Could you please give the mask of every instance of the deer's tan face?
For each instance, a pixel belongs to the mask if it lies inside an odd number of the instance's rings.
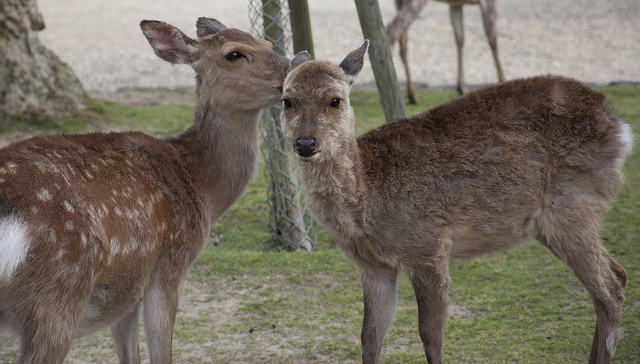
[[[249,109],[257,109],[270,106],[278,102],[282,93],[282,87],[288,65],[288,59],[274,52],[272,44],[267,41],[257,39],[247,33],[234,29],[228,29],[218,34],[203,38],[200,43],[200,49],[198,57],[192,65],[202,80],[203,86],[217,89],[216,97],[226,99],[221,101],[227,105],[235,105],[240,108]]]
[[[301,160],[306,162],[323,161],[330,159],[341,146],[343,141],[353,137],[354,132],[354,116],[349,104],[350,79],[341,68],[328,62],[310,61],[300,65],[290,72],[284,83],[282,119],[285,136]]]
[[[271,43],[257,39],[245,32],[236,29],[228,28],[216,20],[208,18],[199,18],[196,25],[199,40],[192,39],[171,25],[160,21],[144,20],[140,25],[143,33],[158,56],[168,62],[176,64],[190,64],[196,72],[199,79],[198,86],[200,90],[199,94],[216,100],[216,103],[242,110],[256,110],[276,104],[280,98],[282,91],[282,86],[289,64],[288,59],[275,53]]]

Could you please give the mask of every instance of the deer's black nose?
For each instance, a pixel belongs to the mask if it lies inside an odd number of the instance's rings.
[[[310,156],[314,154],[316,150],[316,139],[312,137],[306,137],[302,138],[299,138],[296,140],[295,147],[296,152],[301,156],[305,157]]]

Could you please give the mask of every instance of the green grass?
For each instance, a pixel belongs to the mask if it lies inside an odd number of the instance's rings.
[[[19,116],[15,116],[3,121],[0,124],[0,134],[10,141],[22,139],[28,136],[36,134],[50,134],[71,133],[86,132],[91,130],[91,121],[103,115],[102,102],[95,100],[89,100],[87,104],[86,111],[79,115],[71,115],[55,118],[44,115],[37,115],[30,118],[26,118]]]
[[[361,354],[359,334],[363,310],[358,272],[333,245],[331,236],[323,228],[316,228],[318,239],[317,251],[309,253],[291,253],[270,249],[265,180],[262,171],[264,163],[260,162],[261,171],[237,204],[215,223],[216,244],[208,244],[192,268],[188,281],[202,296],[181,305],[174,334],[174,360],[178,362],[270,362],[283,363],[302,362],[327,363],[358,362]],[[595,323],[595,314],[585,289],[560,261],[539,244],[533,243],[512,251],[451,263],[451,304],[461,312],[449,318],[445,331],[444,360],[451,363],[585,363],[588,357]],[[615,363],[640,363],[640,170],[640,153],[635,152],[625,165],[627,183],[616,199],[601,232],[603,243],[629,274],[622,328],[624,333],[615,356]],[[176,105],[136,108],[94,100],[90,109],[81,118],[24,123],[30,133],[87,131],[97,124],[104,128],[141,130],[159,136],[178,133],[190,124],[193,115],[189,107]],[[384,363],[426,363],[417,329],[417,308],[410,284],[404,275],[400,282],[395,322],[386,338],[382,354]],[[640,85],[600,87],[620,115],[640,134]],[[357,130],[361,133],[384,122],[376,92],[355,91],[350,98],[358,119]],[[407,107],[411,116],[455,97],[454,92],[420,92],[421,105]],[[21,126],[15,123],[1,128],[0,132],[9,132]],[[0,354],[0,360],[11,358],[10,354]],[[194,357],[194,347],[203,354]],[[188,309],[197,303],[196,313]]]

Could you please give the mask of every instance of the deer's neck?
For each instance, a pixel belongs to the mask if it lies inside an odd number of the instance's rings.
[[[181,153],[195,188],[203,203],[205,212],[212,223],[240,197],[248,184],[255,174],[257,157],[259,153],[259,131],[258,127],[260,110],[242,111],[219,107],[210,99],[200,96],[196,110],[196,119],[193,126],[181,135],[171,140]]]
[[[301,162],[301,177],[307,191],[306,201],[315,218],[331,231],[333,235],[348,238],[356,237],[362,234],[365,205],[364,197],[365,193],[363,169],[360,153],[355,136],[341,146],[339,151],[329,160],[313,163]]]

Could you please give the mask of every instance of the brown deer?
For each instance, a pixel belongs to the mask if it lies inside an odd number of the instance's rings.
[[[259,139],[258,124],[260,109],[279,102],[289,60],[273,52],[271,44],[236,29],[229,29],[214,19],[200,18],[197,22],[198,40],[191,39],[175,27],[161,21],[142,21],[140,26],[154,51],[163,60],[176,64],[189,64],[196,71],[197,101],[194,125],[176,137],[159,140],[137,132],[78,135],[41,136],[12,144],[0,150],[0,323],[14,330],[21,338],[20,363],[62,363],[75,336],[88,333],[110,325],[121,363],[138,363],[138,319],[140,308],[144,304],[144,323],[151,363],[170,363],[172,334],[178,303],[178,283],[205,244],[212,223],[238,199],[255,173]]]
[[[449,4],[451,22],[453,27],[457,48],[458,76],[457,89],[460,94],[464,94],[468,92],[464,78],[463,55],[464,40],[463,17],[463,5],[480,5],[484,29],[493,55],[499,82],[504,82],[505,78],[499,57],[497,42],[497,36],[495,24],[497,19],[496,0],[435,0]],[[408,30],[426,4],[428,0],[395,0],[395,5],[398,13],[389,23],[386,28],[389,45],[393,48],[397,40],[400,45],[399,51],[405,70],[409,103],[418,104],[418,98],[411,79],[408,55]]]
[[[349,102],[350,86],[361,69],[368,44],[367,40],[362,47],[349,54],[339,66],[323,61],[308,61],[308,55],[300,54],[292,59],[290,71],[284,83],[282,120],[285,135],[297,153],[309,208],[316,219],[330,230],[343,254],[354,262],[360,271],[364,293],[364,317],[362,330],[363,362],[377,363],[385,334],[392,323],[399,270],[406,270],[416,294],[419,314],[419,330],[428,363],[442,363],[442,338],[447,309],[448,265],[452,258],[468,258],[513,247],[535,238],[571,268],[593,298],[597,319],[590,363],[609,363],[616,347],[627,274],[599,242],[598,229],[609,203],[622,183],[622,164],[632,145],[631,129],[606,106],[603,95],[574,80],[551,76],[522,79],[484,88],[411,118],[384,125],[355,139],[354,114]]]

